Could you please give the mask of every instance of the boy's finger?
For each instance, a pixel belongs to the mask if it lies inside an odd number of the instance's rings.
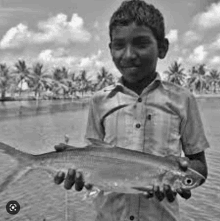
[[[186,190],[178,189],[177,192],[181,197],[187,200],[188,199],[191,197],[191,191],[190,190]]]
[[[65,177],[65,173],[61,171],[60,171],[55,175],[54,180],[55,184],[59,184],[58,185],[62,183],[64,181]]]
[[[173,202],[175,199],[176,195],[177,194],[172,191],[170,186],[168,185],[164,185],[164,190],[166,197],[167,198],[169,202]]]
[[[88,183],[83,185],[85,186],[84,187],[88,190],[92,190],[93,186],[92,184]]]
[[[62,143],[59,144],[54,146],[54,148],[56,151],[57,152],[61,152],[65,150],[66,149],[66,145]]]
[[[64,188],[68,190],[71,189],[75,182],[75,178],[76,172],[74,169],[69,169],[65,180],[64,183]]]
[[[75,190],[77,191],[81,191],[83,189],[84,185],[84,179],[82,173],[77,171],[76,173],[75,184]]]
[[[158,200],[161,201],[163,200],[165,196],[163,192],[161,192],[159,186],[155,185],[153,189],[154,189],[154,193]]]

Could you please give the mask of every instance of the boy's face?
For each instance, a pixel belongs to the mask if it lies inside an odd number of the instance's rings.
[[[112,40],[109,45],[113,61],[116,66],[123,76],[126,81],[130,83],[136,83],[140,82],[145,79],[151,79],[155,72],[158,58],[164,58],[168,49],[168,43],[167,39],[164,47],[158,48],[158,42],[150,28],[143,26],[138,26],[134,23],[127,26],[118,26],[113,29],[112,34]]]

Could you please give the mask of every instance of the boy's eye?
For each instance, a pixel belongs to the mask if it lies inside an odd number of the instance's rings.
[[[145,43],[139,43],[134,45],[137,47],[141,48],[145,48],[149,45]]]
[[[123,48],[125,44],[121,42],[114,42],[113,41],[112,46],[114,49],[119,49]]]
[[[149,41],[138,41],[134,42],[134,45],[138,47],[143,48],[148,47],[150,43]]]

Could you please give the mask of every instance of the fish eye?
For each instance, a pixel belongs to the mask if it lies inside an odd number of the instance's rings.
[[[193,185],[193,179],[188,177],[187,176],[185,180],[184,178],[184,185],[189,186]]]

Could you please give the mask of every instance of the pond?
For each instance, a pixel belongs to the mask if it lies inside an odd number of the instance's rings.
[[[85,102],[80,102],[58,101],[41,101],[36,104],[36,101],[8,102],[4,104],[0,104],[0,141],[24,151],[34,154],[43,153],[54,150],[54,145],[64,141],[64,136],[68,135],[70,139],[69,144],[77,146],[84,146],[84,136],[87,119],[88,107]],[[1,220],[26,221],[43,221],[78,220],[82,221],[93,220],[95,213],[92,205],[89,201],[83,200],[85,192],[65,191],[63,187],[55,185],[46,172],[41,172],[36,170],[26,176],[21,180],[2,193],[0,195],[0,208]],[[183,221],[218,221],[220,216],[219,203],[220,205],[220,149],[219,145],[220,141],[220,98],[200,98],[198,101],[206,134],[210,144],[211,148],[206,152],[209,170],[209,177],[206,184],[192,191],[193,195],[188,201],[180,199],[181,217]],[[0,172],[0,183],[9,171],[14,168],[10,163],[10,157],[0,156],[1,165]],[[5,211],[5,206],[9,200],[17,200],[21,206],[21,211],[15,216],[10,215]]]

